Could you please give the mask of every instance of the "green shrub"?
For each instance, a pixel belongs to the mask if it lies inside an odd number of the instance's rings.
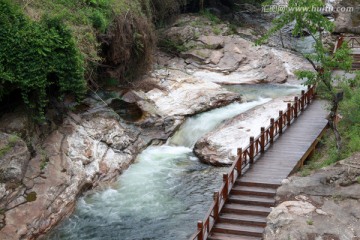
[[[221,21],[217,16],[213,14],[207,9],[204,10],[199,13],[201,14],[205,17],[213,24],[220,24],[221,22]]]
[[[67,93],[74,94],[80,98],[86,89],[86,84],[84,80],[84,67],[82,55],[78,50],[70,31],[59,19],[46,17],[39,22],[32,21],[23,14],[20,8],[8,0],[0,0],[0,100],[6,95],[17,89],[21,91],[22,99],[29,109],[34,110],[38,115],[37,119],[43,119],[44,115],[44,108],[47,104],[49,100],[50,89],[57,89],[60,96]]]

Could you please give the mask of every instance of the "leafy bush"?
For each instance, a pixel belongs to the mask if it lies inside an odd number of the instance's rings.
[[[359,106],[360,100],[360,71],[355,78],[350,80],[350,84],[343,84],[342,88],[344,91],[344,99],[340,105],[340,112],[344,119],[340,122],[340,129],[343,133],[345,137],[345,142],[344,157],[348,156],[355,152],[360,151],[360,104]]]
[[[53,18],[44,18],[39,22],[35,22],[24,16],[19,7],[15,5],[9,0],[0,0],[0,100],[6,95],[11,93],[14,90],[20,89],[23,101],[31,110],[35,110],[39,115],[40,120],[44,118],[44,108],[47,104],[49,100],[49,92],[50,88],[59,90],[60,95],[67,93],[72,93],[79,97],[86,91],[86,84],[84,80],[84,73],[83,58],[77,48],[74,40],[69,29],[59,19]]]

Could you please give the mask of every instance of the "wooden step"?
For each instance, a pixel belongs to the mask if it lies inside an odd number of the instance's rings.
[[[244,226],[226,223],[219,223],[215,225],[213,229],[213,232],[218,233],[222,233],[238,235],[253,236],[258,237],[262,237],[264,230],[264,228],[262,227],[250,226]]]
[[[246,195],[263,196],[274,197],[276,193],[276,189],[272,188],[268,188],[251,186],[243,186],[235,185],[232,189],[230,194],[239,195]]]
[[[257,206],[244,204],[228,203],[226,204],[225,204],[222,211],[223,213],[240,214],[247,214],[265,216],[266,218],[271,211],[270,207]]]
[[[261,196],[243,195],[230,195],[227,202],[232,203],[245,204],[252,205],[268,207],[273,207],[275,204],[275,199],[271,197]]]
[[[270,183],[262,181],[244,181],[240,179],[242,178],[238,178],[235,182],[236,185],[246,186],[255,187],[273,188],[277,189],[281,184],[275,183]]]
[[[261,240],[261,237],[256,237],[240,235],[227,234],[223,233],[211,233],[211,235],[206,239],[213,240]]]
[[[265,227],[266,225],[266,217],[264,216],[255,215],[237,214],[228,213],[224,213],[219,216],[219,223],[228,223],[244,225],[257,226],[261,227]]]

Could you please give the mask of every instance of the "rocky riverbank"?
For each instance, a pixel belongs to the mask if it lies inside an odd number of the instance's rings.
[[[358,153],[333,165],[316,171],[307,177],[294,176],[284,181],[284,184],[278,189],[276,197],[279,204],[273,209],[268,217],[267,222],[264,239],[268,240],[289,239],[320,239],[353,240],[360,239],[360,154]]]

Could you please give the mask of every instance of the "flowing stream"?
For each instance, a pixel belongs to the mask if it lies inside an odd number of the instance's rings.
[[[105,190],[83,196],[79,199],[75,212],[59,226],[47,236],[47,239],[75,239],[79,240],[118,239],[130,240],[151,239],[177,240],[186,239],[195,231],[197,220],[203,218],[212,201],[212,193],[220,187],[222,180],[222,173],[226,172],[228,168],[218,168],[202,164],[192,153],[193,146],[199,138],[216,127],[223,121],[264,103],[276,97],[298,92],[301,87],[297,86],[275,85],[258,85],[256,86],[232,86],[227,88],[242,95],[249,102],[241,103],[234,103],[227,106],[197,115],[186,120],[166,145],[149,147],[139,154],[134,164],[120,176],[116,184]]]

